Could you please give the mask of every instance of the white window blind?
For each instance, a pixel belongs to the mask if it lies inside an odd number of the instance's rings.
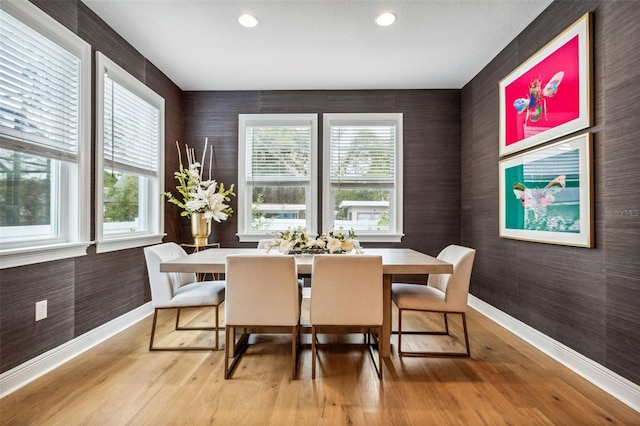
[[[0,184],[5,190],[6,199],[0,203],[0,268],[19,266],[85,255],[90,242],[91,100],[91,46],[29,1],[0,1],[0,150],[2,154]]]
[[[375,125],[342,123],[330,125],[330,160],[331,184],[350,183],[383,183],[394,184],[395,175],[396,123],[380,123]]]
[[[157,176],[159,127],[160,111],[155,107],[110,78],[105,73],[104,87],[104,164],[106,169],[113,168],[122,171],[151,176]]]
[[[317,114],[240,114],[238,134],[238,234],[240,241],[258,241],[273,232],[285,230],[291,227],[304,227],[311,235],[317,232],[317,136]]]
[[[163,193],[164,171],[164,99],[143,83],[100,52],[96,52],[96,151],[102,155],[96,155],[96,221],[96,251],[100,253],[158,243],[162,241],[164,200],[157,195]]]
[[[293,181],[298,182],[311,180],[311,155],[312,137],[311,122],[308,126],[290,125],[285,123],[274,125],[253,125],[249,123],[246,127],[247,154],[247,180],[254,182],[276,181],[280,182]]]
[[[2,146],[12,150],[59,160],[76,161],[78,153],[79,132],[81,59],[33,30],[4,11],[0,10],[0,134],[2,138]]]
[[[360,241],[391,242],[399,242],[402,236],[402,156],[403,118],[401,113],[325,113],[323,117],[323,161],[324,165],[322,209],[323,213],[323,227],[325,231],[333,229],[351,229],[356,232]]]

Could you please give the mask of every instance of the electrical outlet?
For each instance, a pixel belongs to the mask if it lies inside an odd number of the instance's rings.
[[[36,302],[35,307],[35,321],[39,321],[43,319],[47,318],[47,300],[43,300],[43,301]]]

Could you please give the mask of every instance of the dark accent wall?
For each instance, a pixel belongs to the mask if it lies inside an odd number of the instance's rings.
[[[401,242],[388,246],[409,247],[436,255],[444,245],[459,242],[460,216],[460,90],[364,90],[359,91],[261,91],[239,92],[185,92],[183,96],[185,141],[202,153],[205,137],[215,145],[214,178],[227,184],[237,182],[238,142],[238,114],[297,113],[317,113],[319,120],[319,153],[322,153],[322,113],[403,113],[404,211],[404,237]],[[214,227],[212,239],[227,247],[241,246],[235,234],[237,215]],[[317,212],[321,219],[321,205]],[[235,198],[231,207],[237,207]],[[185,221],[185,233],[189,239]]]
[[[471,287],[472,294],[635,383],[640,384],[640,194],[636,185],[640,171],[640,40],[640,7],[635,1],[555,1],[462,90],[462,243],[477,248]],[[498,82],[586,12],[593,12],[593,48],[594,126],[588,130],[594,134],[595,248],[589,249],[502,239],[498,238]]]
[[[4,372],[134,309],[151,300],[142,248],[95,255],[95,246],[90,246],[88,255],[76,258],[0,270],[0,372]],[[128,43],[109,27],[79,0],[31,0],[40,8],[92,45],[93,53],[100,51],[165,98],[167,151],[172,153],[173,141],[182,138],[182,107],[181,90]],[[178,240],[180,231],[176,211],[167,206],[166,229],[169,240]],[[35,301],[48,299],[48,318],[34,323]],[[95,117],[95,56],[93,56],[92,113]],[[95,158],[95,118],[92,118],[92,159]],[[177,158],[169,158],[167,167],[172,168],[177,164]],[[96,170],[92,170],[92,207],[95,199],[93,177]],[[172,185],[173,177],[170,173],[168,179]],[[92,236],[95,219],[92,215]]]

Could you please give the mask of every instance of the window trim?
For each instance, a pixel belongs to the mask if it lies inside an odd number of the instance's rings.
[[[68,218],[67,222],[60,225],[68,231],[65,236],[69,241],[62,243],[44,244],[12,249],[0,249],[0,269],[83,256],[87,254],[87,249],[92,243],[90,239],[90,182],[91,164],[90,160],[91,140],[91,46],[79,37],[29,1],[0,1],[0,8],[55,43],[76,55],[80,60],[80,78],[78,148],[76,167],[72,167],[69,185],[73,185],[77,192],[77,201],[66,204],[67,213],[64,217]],[[72,205],[74,211],[68,211]]]
[[[332,195],[331,178],[331,145],[330,140],[332,123],[369,121],[373,124],[382,121],[392,121],[396,123],[395,172],[393,198],[390,202],[390,207],[395,206],[395,216],[391,224],[392,229],[388,232],[380,232],[370,233],[358,231],[358,241],[363,242],[400,242],[404,235],[403,230],[403,113],[324,113],[323,118],[323,179],[322,216],[323,232],[333,231],[334,221],[334,203]]]
[[[95,225],[96,252],[101,253],[114,251],[160,243],[165,235],[164,230],[164,216],[163,199],[160,195],[164,190],[164,150],[165,128],[165,100],[150,88],[141,82],[100,52],[96,52],[96,151],[95,186],[96,190],[95,201],[96,220]],[[156,183],[150,185],[150,190],[146,191],[147,206],[152,211],[148,212],[149,232],[132,235],[125,235],[112,238],[105,238],[103,231],[103,199],[104,141],[104,70],[109,69],[110,78],[134,93],[160,110],[159,136],[158,147],[158,175],[155,179]],[[153,208],[155,204],[155,212]]]
[[[257,242],[269,235],[265,233],[248,232],[247,206],[252,202],[251,195],[247,190],[246,179],[246,134],[247,122],[263,122],[268,125],[277,121],[290,123],[298,121],[306,124],[310,121],[311,139],[311,165],[310,186],[306,199],[308,220],[306,229],[309,235],[317,235],[318,229],[318,208],[317,204],[318,194],[318,113],[300,114],[295,114],[239,114],[238,153],[238,177],[237,231],[237,235],[240,242]]]

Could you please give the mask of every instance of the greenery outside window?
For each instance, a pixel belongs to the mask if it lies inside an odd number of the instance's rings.
[[[97,51],[97,78],[98,84],[97,151],[102,154],[97,156],[96,177],[96,229],[97,251],[102,252],[146,245],[162,242],[163,212],[161,194],[163,190],[164,99],[133,77],[102,54]]]
[[[360,241],[397,242],[401,240],[402,235],[402,113],[387,114],[323,114],[323,145],[324,154],[323,189],[323,228],[325,232],[332,230],[354,230]]]
[[[238,235],[241,241],[257,241],[277,232],[292,228],[303,227],[311,234],[317,234],[317,114],[240,114],[239,119],[238,205]]]
[[[88,44],[32,4],[26,2],[0,2],[0,155],[0,264],[5,268],[84,255],[89,244],[90,202],[90,98],[91,48]]]

